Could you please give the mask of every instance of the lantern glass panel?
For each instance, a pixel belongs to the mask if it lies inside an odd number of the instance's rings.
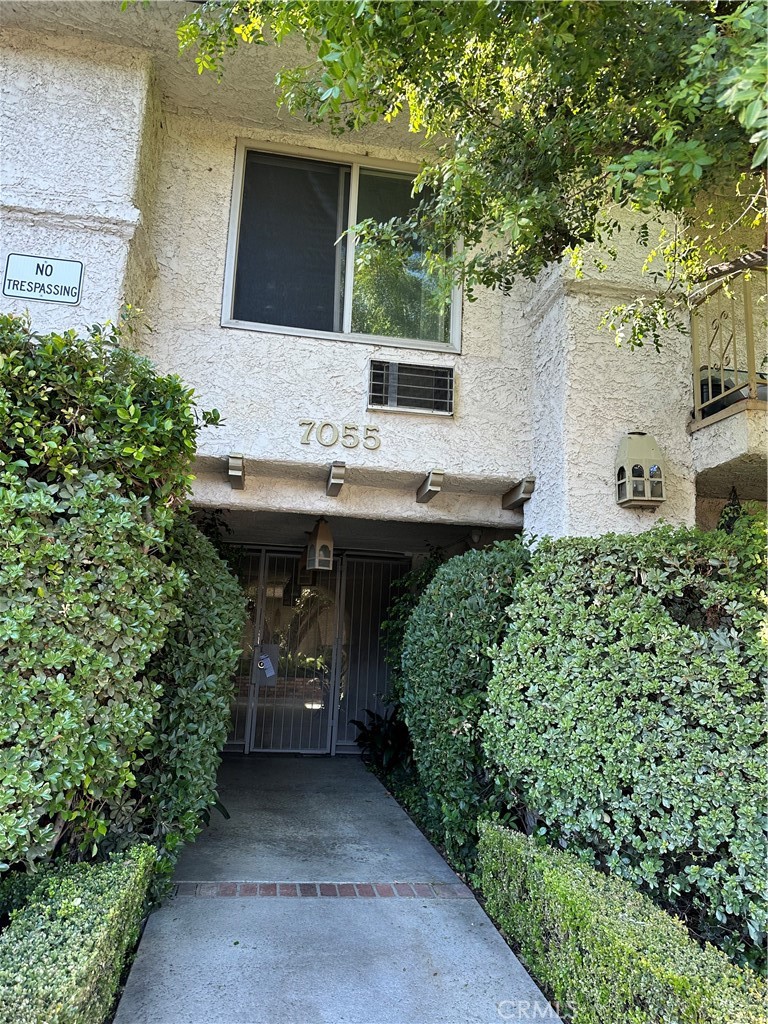
[[[632,496],[636,498],[645,498],[645,481],[643,480],[633,479],[632,484]]]
[[[641,464],[635,464],[632,468],[632,478],[644,478],[645,475],[644,468]]]

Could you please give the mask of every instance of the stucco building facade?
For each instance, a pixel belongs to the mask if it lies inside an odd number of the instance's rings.
[[[6,2],[2,12],[2,173],[0,263],[5,271],[3,309],[29,312],[38,333],[115,319],[125,301],[142,309],[152,330],[139,331],[135,344],[161,371],[178,373],[197,393],[200,407],[219,409],[224,424],[201,435],[192,501],[225,516],[232,541],[247,546],[252,602],[251,645],[296,680],[300,662],[305,683],[280,705],[278,680],[247,664],[231,743],[241,749],[342,750],[355,739],[350,720],[375,703],[387,680],[377,639],[389,584],[432,545],[456,552],[521,532],[551,536],[641,532],[659,522],[711,526],[734,485],[741,499],[765,499],[765,387],[698,419],[691,416],[703,358],[694,363],[690,335],[670,332],[661,351],[620,349],[598,326],[603,310],[649,286],[639,273],[643,255],[628,246],[608,273],[576,280],[568,267],[554,267],[534,286],[523,282],[511,296],[485,292],[471,305],[454,293],[450,313],[431,312],[423,283],[407,283],[418,317],[388,331],[363,310],[363,283],[338,244],[319,263],[311,258],[322,230],[343,229],[368,209],[395,209],[420,158],[419,143],[396,124],[338,138],[276,109],[273,78],[290,53],[262,47],[233,54],[222,82],[197,74],[191,57],[178,57],[175,27],[189,5],[175,1],[121,11],[119,2]],[[664,503],[655,507],[625,507],[616,502],[616,458],[620,443],[633,430],[653,435],[664,460]],[[83,264],[77,302],[58,302],[9,284],[9,257],[32,256],[30,275],[53,259]],[[333,569],[311,573],[302,561],[308,538],[320,518],[326,519],[334,544]],[[301,602],[316,606],[301,627],[295,614]],[[313,223],[322,206],[325,226]]]

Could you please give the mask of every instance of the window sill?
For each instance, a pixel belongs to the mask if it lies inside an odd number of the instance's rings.
[[[272,334],[283,336],[329,341],[339,341],[347,343],[360,344],[377,347],[398,348],[414,350],[440,352],[453,355],[462,353],[460,344],[445,343],[412,339],[400,339],[383,336],[352,334],[276,326],[229,319],[221,319],[221,328]]]
[[[412,408],[401,406],[394,406],[372,405],[368,404],[367,411],[375,413],[390,413],[423,416],[434,416],[451,419],[455,416],[453,412],[447,412],[439,410],[435,410]]]

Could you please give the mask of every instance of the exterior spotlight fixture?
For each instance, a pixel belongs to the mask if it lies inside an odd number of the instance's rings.
[[[623,507],[656,507],[666,500],[666,466],[662,453],[653,436],[642,431],[631,431],[621,440],[616,457],[615,470],[616,502]]]
[[[308,571],[316,570],[331,571],[333,567],[333,552],[334,544],[332,534],[326,520],[322,518],[317,521],[308,541],[306,561],[306,567]]]

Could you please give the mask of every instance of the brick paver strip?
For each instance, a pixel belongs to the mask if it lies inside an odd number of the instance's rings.
[[[473,899],[473,893],[463,882],[449,883],[397,882],[353,883],[299,882],[178,882],[174,888],[174,896],[221,897],[289,897],[380,898]]]

